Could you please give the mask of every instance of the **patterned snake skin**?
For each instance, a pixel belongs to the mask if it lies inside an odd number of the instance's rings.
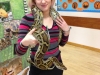
[[[31,63],[38,68],[44,70],[50,70],[54,68],[55,66],[59,69],[64,70],[68,69],[61,63],[60,63],[56,57],[50,57],[46,60],[43,60],[44,53],[45,54],[48,50],[48,48],[50,44],[49,41],[50,40],[49,36],[50,38],[49,34],[44,31],[41,26],[43,25],[43,15],[41,11],[35,6],[33,6],[32,11],[33,14],[35,18],[34,19],[34,23],[31,28],[31,29],[36,28],[36,30],[33,34],[34,37],[37,38],[38,42],[39,40],[39,46],[34,58],[34,62],[30,59],[32,58],[28,58],[27,60],[30,64]],[[53,8],[51,8],[51,10],[50,14],[54,21],[59,15],[58,12]],[[59,38],[59,42],[58,43],[60,42],[62,33],[61,32],[62,32],[60,28],[60,32],[59,34],[60,34]],[[54,64],[54,65],[52,68],[51,66]]]

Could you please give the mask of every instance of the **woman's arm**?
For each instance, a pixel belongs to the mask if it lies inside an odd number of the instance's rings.
[[[17,55],[23,55],[27,52],[28,46],[23,45],[21,42],[29,31],[30,25],[28,24],[30,24],[28,20],[30,19],[25,15],[22,19],[19,27],[19,31],[18,36],[17,43],[15,51]]]
[[[64,46],[67,42],[69,37],[70,29],[71,27],[66,23],[64,19],[60,16],[61,17],[59,17],[55,20],[57,25],[61,28],[63,32],[62,33],[62,37],[61,41],[59,45]]]
[[[63,31],[62,34],[62,38],[59,44],[60,46],[64,46],[68,41],[70,31],[71,27],[68,27],[70,28],[66,31]]]

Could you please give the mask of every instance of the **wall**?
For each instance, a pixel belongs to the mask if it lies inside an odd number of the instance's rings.
[[[79,27],[71,25],[72,27],[71,32],[70,30],[69,42],[71,42],[83,45],[92,47],[100,49],[100,29],[93,29],[89,28]],[[82,17],[96,18],[100,18],[100,13],[96,13],[82,12],[58,12],[62,15],[60,16],[69,16]],[[55,5],[56,5],[56,1],[55,3],[54,7],[56,10],[57,7]]]
[[[96,48],[99,48],[100,50],[100,30],[87,28],[79,27],[72,26],[72,28],[70,32],[69,41],[70,42],[76,43],[79,44],[88,46]]]

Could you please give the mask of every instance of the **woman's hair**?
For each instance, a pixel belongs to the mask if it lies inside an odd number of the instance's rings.
[[[31,6],[35,4],[35,0],[28,0],[28,7],[30,8],[33,7]],[[55,2],[55,0],[51,0],[52,2],[51,6],[52,8]]]
[[[34,5],[35,4],[35,0],[28,0],[28,3],[27,4],[29,8],[31,8],[33,4]]]

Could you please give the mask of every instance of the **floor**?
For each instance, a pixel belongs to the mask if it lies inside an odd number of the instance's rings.
[[[62,53],[61,52],[62,56],[62,57],[64,64],[67,68],[67,70],[65,70],[63,75],[100,75],[100,53],[95,51],[82,48],[70,45],[67,44],[66,46],[62,47],[60,47],[60,49]]]

